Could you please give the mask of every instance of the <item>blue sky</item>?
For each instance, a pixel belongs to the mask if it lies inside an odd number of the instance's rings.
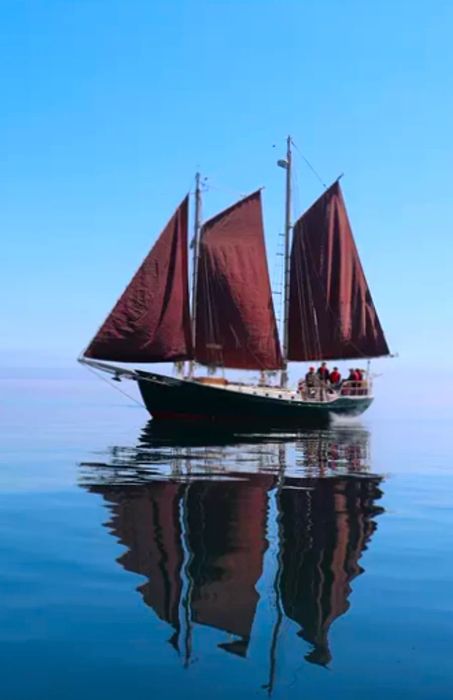
[[[0,115],[0,225],[2,233],[2,297],[0,358],[4,364],[71,364],[104,318],[182,196],[190,187],[197,167],[209,180],[204,204],[206,216],[231,203],[239,195],[265,185],[266,232],[271,272],[278,279],[278,233],[282,230],[284,173],[274,163],[283,153],[287,133],[328,183],[344,171],[343,189],[366,273],[389,341],[406,367],[421,365],[453,346],[453,219],[451,211],[453,160],[453,55],[451,51],[453,3],[446,1],[258,1],[239,2],[104,0],[54,1],[3,0],[0,6],[0,74],[2,97]],[[321,193],[321,186],[296,152],[295,217]]]

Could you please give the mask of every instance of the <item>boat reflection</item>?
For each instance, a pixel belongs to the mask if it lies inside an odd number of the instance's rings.
[[[380,477],[369,473],[369,435],[364,429],[313,431],[293,436],[198,435],[194,433],[176,438],[148,426],[142,433],[137,448],[111,448],[109,462],[81,464],[80,481],[83,488],[102,495],[110,511],[109,531],[127,548],[117,561],[127,570],[143,575],[147,581],[137,588],[146,604],[173,629],[169,640],[187,664],[191,662],[193,642],[198,626],[207,626],[229,635],[217,645],[226,651],[245,658],[253,641],[253,630],[262,611],[268,628],[269,678],[265,688],[272,690],[284,619],[295,624],[306,661],[326,666],[332,658],[328,637],[331,624],[348,610],[352,580],[364,571],[359,561],[376,527],[375,517],[383,510],[376,502],[381,498]],[[273,581],[271,591],[259,583],[264,579]]]

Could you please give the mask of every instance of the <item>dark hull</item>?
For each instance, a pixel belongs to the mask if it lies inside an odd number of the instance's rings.
[[[372,402],[372,397],[341,397],[330,403],[285,400],[238,392],[189,381],[184,381],[150,373],[137,372],[142,378],[137,381],[146,407],[155,420],[194,421],[222,424],[288,426],[324,426],[329,424],[333,416],[357,416],[364,412]]]

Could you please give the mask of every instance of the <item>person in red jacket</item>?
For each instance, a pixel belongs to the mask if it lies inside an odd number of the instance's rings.
[[[337,367],[334,367],[329,377],[330,384],[335,388],[339,386],[341,381],[341,375]]]
[[[347,379],[347,380],[352,383],[348,386],[347,394],[355,396],[357,395],[358,387],[357,382],[359,381],[359,377],[357,371],[353,368],[352,367],[349,371],[349,375]]]

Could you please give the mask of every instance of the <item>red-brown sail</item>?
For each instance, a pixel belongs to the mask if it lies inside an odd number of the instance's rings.
[[[295,361],[330,359],[374,357],[388,355],[389,351],[358,255],[339,183],[335,182],[295,224],[291,257],[290,293],[288,341],[288,359]]]
[[[196,340],[195,357],[202,364],[245,369],[279,369],[282,363],[266,258],[260,190],[235,204],[204,224],[201,231],[196,302]]]
[[[168,223],[150,252],[85,352],[85,357],[107,360],[130,362],[153,362],[191,359],[192,353],[189,304],[187,248],[188,197],[186,197]]]

